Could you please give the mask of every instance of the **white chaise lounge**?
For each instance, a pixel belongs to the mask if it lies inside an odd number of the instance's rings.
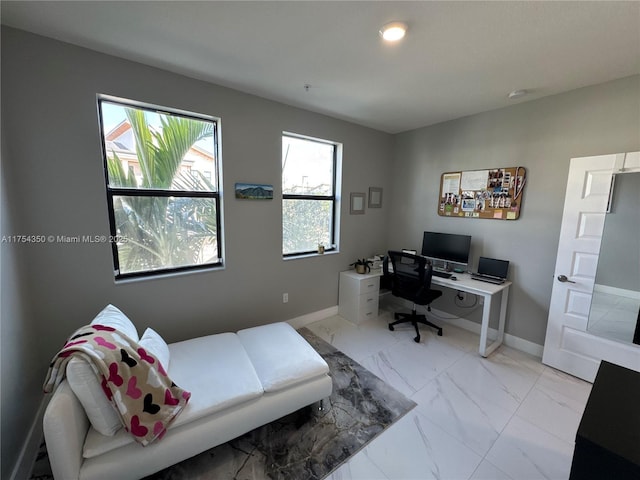
[[[151,474],[234,438],[331,395],[332,385],[327,362],[287,323],[276,323],[242,330],[237,333],[224,333],[197,338],[168,345],[167,372],[174,382],[192,394],[187,406],[170,427],[163,438],[146,447],[139,446],[122,427],[110,436],[98,432],[87,416],[95,402],[83,405],[67,380],[63,381],[53,394],[44,416],[44,434],[54,477],[59,480],[82,479],[137,479]],[[104,323],[104,317],[93,322]]]

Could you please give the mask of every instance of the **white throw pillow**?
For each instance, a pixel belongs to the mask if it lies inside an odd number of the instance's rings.
[[[151,328],[147,328],[144,333],[139,342],[139,345],[147,352],[155,356],[161,364],[166,373],[168,372],[170,359],[170,353],[168,345],[158,333]]]
[[[83,406],[88,418],[95,429],[100,433],[107,436],[112,436],[123,426],[119,415],[112,403],[108,400],[92,367],[88,362],[80,358],[71,358],[67,365],[66,374],[67,380],[72,390]],[[112,327],[135,342],[139,342],[138,334],[135,326],[128,317],[113,305],[108,305],[92,320],[91,325],[97,324]]]
[[[112,436],[123,426],[120,417],[113,404],[109,401],[104,392],[91,365],[83,359],[75,357],[69,360],[66,370],[66,377],[70,387],[84,408],[86,414],[95,430],[103,435]]]
[[[137,343],[141,339],[138,335],[136,327],[126,315],[113,305],[109,304],[97,315],[91,323],[91,325],[97,324],[112,327],[129,337],[132,340]]]

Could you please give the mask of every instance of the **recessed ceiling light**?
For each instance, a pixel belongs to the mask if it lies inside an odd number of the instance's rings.
[[[528,90],[524,89],[519,89],[521,90],[515,90],[509,93],[508,98],[511,99],[517,99],[522,97],[528,94]]]
[[[380,36],[385,40],[389,42],[394,42],[398,41],[404,37],[408,28],[407,24],[405,22],[395,21],[383,25],[379,32]]]

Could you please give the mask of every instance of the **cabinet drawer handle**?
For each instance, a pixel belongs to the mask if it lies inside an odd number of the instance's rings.
[[[367,298],[367,302],[370,302],[374,300],[373,298],[369,298],[368,300]]]
[[[372,313],[374,312],[369,312],[365,314],[368,316],[372,315]]]
[[[371,284],[367,285],[367,287],[373,287],[374,285],[375,284]]]

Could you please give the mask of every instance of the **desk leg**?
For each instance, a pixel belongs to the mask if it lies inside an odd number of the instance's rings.
[[[487,349],[487,342],[489,322],[490,318],[491,305],[491,301],[492,295],[487,294],[483,296],[484,301],[483,310],[481,327],[480,338],[480,343],[479,352],[481,356],[485,357],[490,353],[486,351]]]
[[[484,295],[484,301],[482,323],[481,327],[480,344],[479,352],[482,357],[486,357],[502,344],[504,336],[504,332],[506,319],[506,314],[508,299],[509,288],[508,286],[501,291],[501,302],[499,324],[496,340],[489,345],[487,345],[487,339],[490,315],[491,295]]]

